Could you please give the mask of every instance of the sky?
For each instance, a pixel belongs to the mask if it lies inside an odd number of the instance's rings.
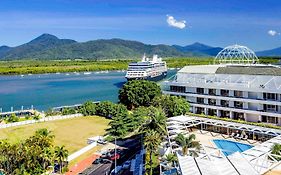
[[[218,46],[223,47],[234,44],[238,44],[247,46],[255,51],[275,48],[281,46],[281,0],[167,0],[0,0],[0,45],[16,46],[27,42],[44,33],[49,33],[61,38],[73,39],[80,42],[98,39],[104,39],[117,38],[141,41],[148,44],[169,44],[186,45],[198,42],[213,46]]]

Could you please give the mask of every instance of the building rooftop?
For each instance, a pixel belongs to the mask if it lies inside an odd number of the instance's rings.
[[[266,75],[277,76],[281,76],[281,67],[274,65],[262,65],[264,64],[248,65],[224,64],[219,64],[215,65],[200,65],[190,66],[186,66],[179,71],[179,73],[198,74],[231,74],[250,75]]]

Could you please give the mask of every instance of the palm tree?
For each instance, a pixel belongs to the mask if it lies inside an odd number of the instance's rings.
[[[167,161],[170,166],[173,166],[174,165],[174,161],[175,162],[178,160],[175,154],[171,153],[169,155],[168,153],[165,157],[166,162]]]
[[[55,149],[55,156],[58,161],[59,161],[60,167],[60,173],[62,173],[62,162],[66,160],[68,156],[68,150],[65,149],[65,146],[60,146],[62,147],[56,146]]]
[[[198,141],[194,141],[196,137],[194,134],[191,134],[187,137],[186,137],[182,134],[180,133],[175,139],[177,144],[178,144],[182,147],[182,151],[183,155],[187,155],[188,151],[188,148],[196,148],[194,149],[198,150],[200,149],[200,145]],[[189,153],[191,154],[189,155],[196,156],[197,156],[197,153],[193,151]]]
[[[166,117],[162,110],[157,108],[152,107],[152,108],[148,109],[150,110],[149,118],[147,122],[140,128],[140,132],[144,133],[149,130],[154,130],[158,132],[161,136],[165,135],[167,133],[166,126]]]
[[[160,145],[161,141],[161,137],[159,133],[153,130],[148,130],[145,135],[144,140],[144,145],[146,149],[147,153],[149,153],[149,165],[150,169],[149,174],[152,175],[153,173],[153,154],[156,154],[158,151],[158,146]]]
[[[278,157],[281,156],[281,144],[274,144],[271,150],[271,154],[278,155],[278,156],[273,156],[275,159],[279,161],[280,159],[281,161],[281,157]]]

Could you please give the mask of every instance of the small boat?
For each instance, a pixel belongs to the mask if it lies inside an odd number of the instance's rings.
[[[67,76],[71,74],[67,73],[66,73]]]
[[[92,73],[90,72],[84,72],[84,75],[90,75]]]

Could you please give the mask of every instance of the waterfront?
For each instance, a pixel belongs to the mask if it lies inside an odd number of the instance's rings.
[[[4,111],[10,111],[12,106],[14,110],[21,109],[22,105],[24,109],[31,108],[32,104],[36,109],[45,111],[50,108],[53,107],[65,105],[70,105],[82,103],[88,100],[99,101],[108,100],[114,102],[118,102],[118,90],[126,81],[125,77],[125,72],[117,71],[111,71],[109,72],[94,72],[83,74],[85,73],[71,73],[49,74],[42,74],[26,75],[22,76],[18,75],[12,76],[0,76],[0,108]],[[175,74],[176,70],[169,70],[167,78]]]

